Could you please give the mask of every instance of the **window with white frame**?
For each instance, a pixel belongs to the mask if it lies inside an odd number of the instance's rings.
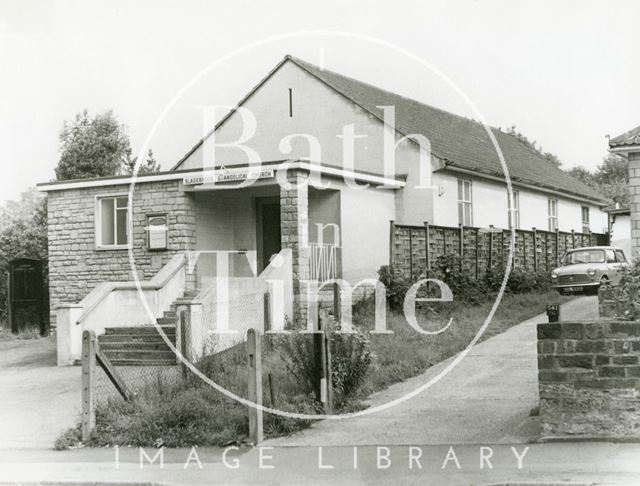
[[[582,233],[589,233],[590,229],[590,220],[589,207],[587,206],[582,206],[581,209],[581,217],[582,229]]]
[[[518,229],[520,228],[520,212],[519,195],[519,191],[514,190],[512,191],[513,197],[513,205],[509,207],[509,194],[507,194],[508,212],[508,224],[509,230],[513,228]]]
[[[458,206],[459,224],[466,226],[472,226],[473,224],[472,188],[472,181],[464,179],[458,179]]]
[[[101,197],[97,199],[96,238],[96,243],[98,247],[111,248],[126,247],[129,242],[128,235],[128,216],[127,212],[128,200],[128,195],[117,195],[111,196]]]
[[[548,221],[549,231],[556,231],[558,228],[558,216],[557,207],[558,203],[557,199],[553,199],[549,198],[548,201]]]

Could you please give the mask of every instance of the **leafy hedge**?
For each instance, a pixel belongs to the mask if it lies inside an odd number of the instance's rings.
[[[392,309],[401,313],[405,295],[410,286],[417,281],[424,278],[438,279],[446,283],[452,291],[455,299],[474,305],[482,302],[499,290],[504,279],[505,269],[503,268],[489,270],[481,278],[476,278],[461,268],[459,256],[454,255],[438,257],[432,269],[423,273],[412,280],[405,277],[399,272],[394,271],[392,267],[384,266],[378,271],[380,281],[386,286],[388,306]],[[543,271],[534,272],[512,267],[506,287],[506,292],[513,294],[523,294],[533,292],[545,292],[550,289],[551,281],[549,272]],[[430,288],[422,291],[429,294]]]

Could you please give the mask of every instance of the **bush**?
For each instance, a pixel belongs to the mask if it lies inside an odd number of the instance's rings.
[[[409,279],[404,277],[400,272],[395,272],[392,266],[382,266],[378,272],[380,282],[385,285],[387,302],[388,306],[393,310],[397,312],[402,312],[404,299],[407,292],[411,285]]]
[[[353,334],[342,334],[333,332],[331,336],[332,378],[334,393],[334,399],[336,407],[341,408],[348,407],[350,400],[356,397],[365,380],[372,361],[372,357],[369,337],[363,333],[357,332]]]
[[[351,401],[356,397],[366,378],[372,359],[370,348],[370,340],[368,334],[358,330],[351,334],[336,333],[337,323],[331,323],[330,340],[332,363],[332,379],[334,394],[334,402],[337,408],[343,408],[352,406]],[[288,370],[291,375],[297,378],[306,393],[310,395],[314,393],[318,378],[315,365],[313,337],[309,334],[296,333],[291,335],[283,336],[279,341]]]
[[[438,256],[434,266],[434,271],[430,272],[429,278],[434,278],[439,279],[446,283],[452,291],[455,298],[464,302],[474,305],[478,304],[486,300],[488,289],[466,271],[461,264],[459,256],[455,255]]]
[[[640,259],[635,261],[629,269],[624,272],[618,285],[614,287],[608,285],[600,287],[599,294],[601,302],[604,300],[610,314],[609,317],[622,320],[640,320]]]
[[[474,305],[480,304],[501,288],[505,273],[505,268],[494,268],[487,270],[483,276],[476,278],[465,269],[457,255],[445,255],[437,258],[432,269],[419,275],[412,281],[405,277],[402,272],[387,266],[380,267],[379,278],[387,290],[387,302],[390,309],[401,314],[406,293],[413,283],[424,278],[432,278],[440,280],[446,283],[453,293],[456,300],[467,304]],[[550,289],[551,281],[549,272],[542,270],[536,272],[519,268],[512,268],[506,288],[506,292],[513,294],[521,294],[535,292],[545,292]],[[437,305],[433,304],[429,306],[437,311]],[[421,291],[428,293],[429,289]]]

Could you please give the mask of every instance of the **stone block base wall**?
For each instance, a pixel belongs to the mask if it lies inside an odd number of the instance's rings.
[[[537,329],[540,406],[540,414],[544,438],[562,438],[566,437],[620,439],[640,439],[640,322],[618,321],[568,322],[539,324]]]

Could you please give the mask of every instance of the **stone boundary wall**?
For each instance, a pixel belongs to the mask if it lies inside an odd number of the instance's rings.
[[[48,224],[49,284],[51,327],[55,327],[55,307],[61,303],[77,303],[101,282],[133,280],[128,251],[120,249],[96,250],[95,237],[96,197],[127,193],[130,187],[121,185],[90,188],[53,191],[48,193]],[[151,279],[176,253],[195,248],[195,206],[192,197],[180,190],[178,180],[155,182],[137,182],[133,196],[133,250],[138,276],[142,280]],[[153,213],[168,214],[168,250],[152,251],[147,249],[146,216]]]
[[[454,255],[460,257],[463,268],[467,273],[477,278],[483,276],[489,268],[496,269],[505,267],[509,251],[511,231],[499,228],[451,227],[431,225],[417,226],[399,225],[391,221],[390,236],[390,263],[396,271],[408,278],[412,278],[423,273],[428,268],[432,268],[439,256]],[[568,250],[584,246],[605,245],[609,243],[608,235],[596,233],[554,232],[535,230],[516,230],[514,258],[514,267],[536,271],[549,271],[558,266],[558,259]]]
[[[567,438],[640,439],[640,322],[620,321],[594,321],[590,322],[567,322],[539,324],[537,328],[538,366],[539,374],[540,414],[543,430],[543,438]]]

